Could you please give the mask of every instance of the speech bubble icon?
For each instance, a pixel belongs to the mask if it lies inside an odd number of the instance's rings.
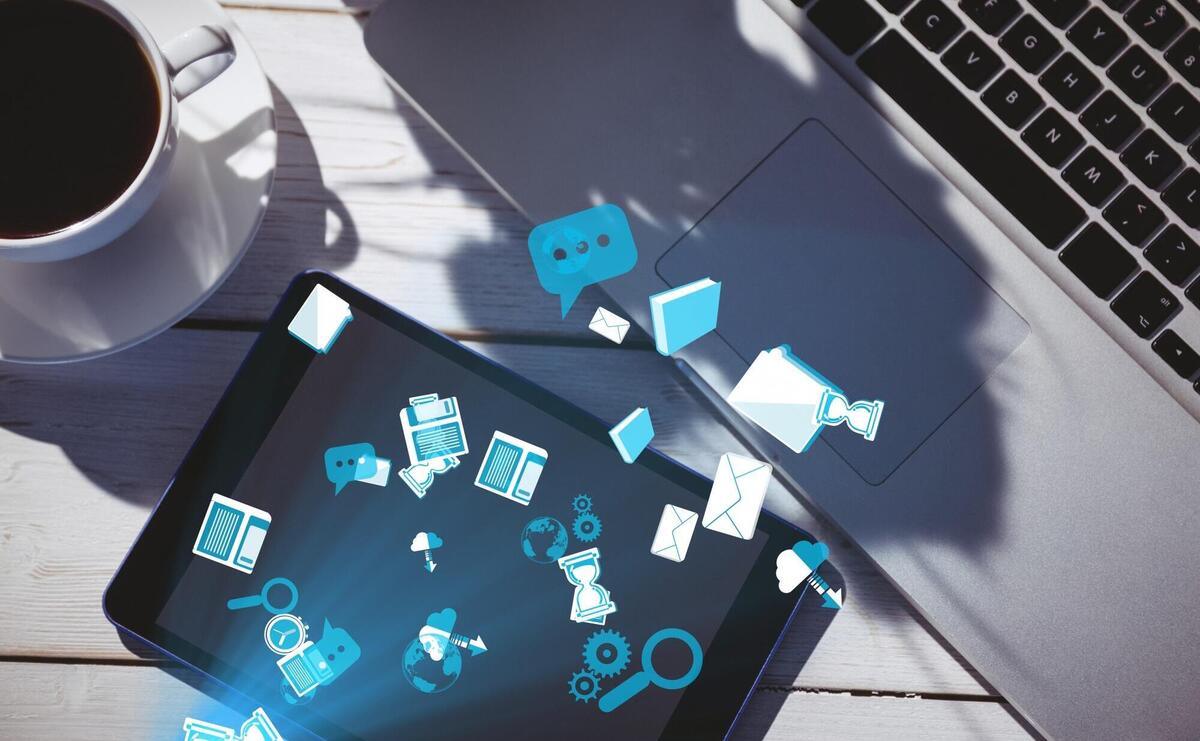
[[[630,272],[637,263],[637,250],[625,213],[613,204],[602,204],[537,226],[529,233],[528,246],[538,279],[544,291],[560,296],[562,316],[566,315],[584,287]]]
[[[328,480],[335,485],[335,496],[343,489],[350,481],[370,479],[376,474],[378,467],[375,450],[370,443],[357,443],[348,445],[332,447],[325,451],[324,460]]]

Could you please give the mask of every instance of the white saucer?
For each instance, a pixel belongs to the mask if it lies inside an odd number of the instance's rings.
[[[276,138],[273,101],[268,82],[252,50],[227,13],[211,0],[123,0],[124,5],[140,18],[160,44],[199,24],[216,24],[230,30],[238,56],[228,71],[180,104],[180,143],[165,190],[143,219],[118,240],[78,258],[50,263],[20,263],[0,259],[0,360],[41,363],[81,360],[118,351],[154,336],[190,313],[214,292],[234,269],[251,242],[266,209],[276,164]]]

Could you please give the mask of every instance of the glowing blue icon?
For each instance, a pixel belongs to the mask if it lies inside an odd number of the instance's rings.
[[[539,282],[544,290],[560,297],[562,317],[566,315],[584,287],[630,272],[637,263],[637,249],[625,213],[613,204],[603,204],[538,225],[529,234],[528,247]]]
[[[283,741],[283,738],[262,707],[258,707],[242,725],[239,733],[230,728],[191,718],[186,718],[183,725],[185,733],[184,741]]]
[[[575,586],[569,616],[572,621],[602,625],[605,624],[607,615],[614,613],[618,610],[608,590],[598,583],[601,572],[600,562],[601,554],[595,547],[560,558],[558,563],[569,583]]]
[[[554,563],[565,554],[569,545],[569,536],[566,527],[556,518],[544,516],[535,518],[524,526],[521,537],[522,552],[527,558],[535,563],[544,564]]]
[[[277,666],[298,697],[302,698],[315,690],[319,686],[331,684],[361,658],[361,648],[345,629],[333,627],[327,618],[324,622],[322,637],[317,642],[307,641],[294,651],[277,660]]]
[[[706,278],[650,296],[651,317],[657,352],[665,356],[677,351],[716,328],[719,308],[721,283]]]
[[[592,498],[586,494],[579,494],[572,499],[572,507],[577,514],[572,524],[572,532],[577,539],[585,543],[591,543],[598,539],[602,531],[602,521],[592,510]]]
[[[409,398],[410,405],[400,412],[400,416],[410,465],[400,471],[401,478],[419,498],[423,498],[437,477],[458,466],[459,456],[466,455],[469,451],[461,414],[456,397],[441,399],[434,393]]]
[[[433,560],[432,551],[442,547],[443,543],[442,539],[434,532],[419,532],[413,539],[410,545],[411,552],[423,552],[425,559],[424,569],[431,575],[438,565]]]
[[[743,415],[797,453],[806,452],[825,426],[845,422],[848,427],[868,440],[875,440],[884,405],[883,401],[862,401],[849,404],[841,389],[796,356],[786,344],[759,353],[727,398],[728,402]]]
[[[227,610],[239,610],[257,607],[261,606],[268,612],[274,615],[289,613],[296,607],[299,599],[299,592],[294,582],[287,578],[278,577],[267,580],[260,593],[231,599],[227,601]],[[277,587],[283,589],[288,595],[288,599],[281,606],[271,601],[271,594]]]
[[[324,458],[327,479],[335,485],[335,495],[339,494],[344,487],[352,481],[359,481],[378,486],[386,486],[391,465],[390,460],[376,457],[374,446],[369,443],[358,443],[347,445],[332,447],[325,451]]]
[[[499,431],[495,431],[475,480],[475,486],[506,498],[525,506],[529,504],[548,458],[548,452],[544,449]]]
[[[588,703],[600,693],[600,679],[616,676],[624,671],[629,662],[631,650],[627,639],[621,634],[615,631],[605,629],[594,632],[583,645],[584,669],[575,673],[568,682],[569,693],[577,701]]]
[[[426,623],[405,650],[402,662],[403,673],[407,681],[417,690],[426,694],[443,692],[456,682],[462,671],[462,654],[459,649],[466,649],[474,658],[488,650],[480,635],[472,638],[455,631],[457,612],[450,607],[428,615]]]
[[[823,597],[822,608],[839,609],[844,601],[841,589],[831,589],[828,583],[816,573],[817,568],[827,560],[829,552],[828,547],[820,542],[798,541],[791,549],[783,551],[777,556],[776,578],[781,592],[790,593],[802,582],[806,584],[806,589],[811,587],[815,592]]]
[[[271,522],[271,515],[265,511],[255,508],[214,492],[193,548],[192,553],[248,574],[252,573]]]
[[[703,662],[703,653],[699,642],[690,632],[677,628],[665,628],[654,633],[643,646],[641,658],[641,670],[632,675],[600,698],[599,707],[602,712],[612,712],[652,684],[662,689],[676,691],[687,687],[699,676]],[[653,663],[653,655],[656,648],[666,640],[676,640],[682,642],[691,652],[691,663],[689,669],[682,675],[676,678],[667,678],[657,671]]]
[[[623,461],[631,464],[649,444],[655,434],[650,415],[647,409],[640,406],[610,430],[609,434]]]

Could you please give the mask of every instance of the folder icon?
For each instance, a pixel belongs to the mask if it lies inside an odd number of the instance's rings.
[[[650,296],[651,315],[657,351],[664,356],[673,353],[716,328],[721,284],[707,278]]]
[[[347,302],[321,285],[316,285],[304,303],[288,325],[288,332],[294,337],[317,352],[323,354],[327,353],[336,341],[348,322],[353,318]]]
[[[787,344],[761,351],[726,399],[735,409],[796,453],[805,452],[817,438],[823,426],[818,420],[816,413],[826,388],[841,394],[840,389],[822,375],[795,356]]]

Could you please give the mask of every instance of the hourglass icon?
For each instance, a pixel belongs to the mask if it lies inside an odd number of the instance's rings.
[[[844,422],[849,429],[861,435],[868,441],[874,441],[884,404],[882,400],[866,401],[858,401],[851,404],[844,395],[830,388],[825,388],[814,412],[814,423],[831,426]]]
[[[575,586],[570,615],[570,619],[576,622],[605,625],[606,615],[616,612],[617,606],[612,601],[608,591],[597,582],[601,573],[599,548],[591,548],[560,558],[558,563],[569,583]]]

